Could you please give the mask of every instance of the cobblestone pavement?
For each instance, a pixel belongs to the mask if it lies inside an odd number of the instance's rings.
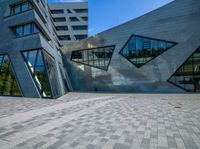
[[[7,97],[0,97],[0,149],[58,149],[143,149],[177,149],[200,149],[200,94],[106,94],[84,93],[70,93],[56,100]]]

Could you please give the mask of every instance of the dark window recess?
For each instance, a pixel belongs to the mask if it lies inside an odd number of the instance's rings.
[[[200,92],[200,48],[198,48],[186,61],[170,78],[168,81],[177,86],[189,92]]]
[[[55,27],[57,31],[63,31],[68,30],[68,26],[57,26]]]
[[[120,52],[120,54],[128,60],[138,68],[142,66],[153,59],[154,58],[158,56],[167,50],[173,47],[176,43],[167,41],[159,40],[146,37],[139,36],[133,35],[128,41]]]
[[[11,9],[10,14],[12,15],[24,12],[25,11],[33,9],[32,8],[32,6],[30,2],[26,1],[27,2],[19,3],[21,4],[11,5],[10,8]]]
[[[43,50],[32,50],[30,51],[25,51],[22,53],[25,61],[35,82],[42,97],[51,98],[57,97],[60,96],[60,90],[59,92],[60,87],[59,87],[57,78],[59,77],[57,75],[55,63],[53,58]]]
[[[83,21],[88,21],[88,17],[81,17]]]
[[[20,88],[19,87],[16,79],[15,76],[11,63],[7,55],[0,55],[0,95],[13,96],[21,96]]]
[[[93,67],[105,70],[107,70],[110,62],[111,60],[112,55],[115,48],[115,46],[109,46],[105,47],[102,47],[91,49],[80,50],[76,51],[72,51],[72,53],[71,60],[75,62],[87,65]]]
[[[37,33],[39,32],[38,28],[35,23],[29,23],[27,24],[21,25],[13,27],[12,28],[12,29],[17,37],[25,36],[28,35],[32,34]]]
[[[88,37],[86,36],[88,35],[74,35],[76,40],[81,40]]]
[[[76,22],[80,20],[76,17],[69,17],[69,18],[71,22]]]
[[[66,18],[65,17],[61,17],[59,18],[53,18],[53,21],[56,22],[66,22]]]
[[[88,9],[75,9],[73,10],[77,13],[88,13]]]
[[[67,9],[68,14],[69,13],[72,13],[71,10]]]
[[[71,40],[70,35],[64,35],[62,36],[58,36],[59,40]]]
[[[60,9],[56,10],[51,10],[51,13],[54,14],[60,14],[64,13],[64,10]]]
[[[88,30],[88,26],[84,25],[80,25],[76,26],[72,26],[73,30]]]

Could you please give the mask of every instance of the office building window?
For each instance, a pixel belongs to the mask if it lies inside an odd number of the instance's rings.
[[[168,81],[177,86],[189,92],[200,92],[200,48],[198,48],[186,61],[170,78]]]
[[[86,36],[88,35],[74,35],[76,40],[81,40],[88,37]]]
[[[25,11],[33,9],[32,8],[32,6],[30,2],[25,2],[15,5],[10,6],[11,8],[10,14],[12,15],[20,13]]]
[[[70,35],[61,35],[57,37],[60,39],[58,40],[71,40]]]
[[[66,22],[66,18],[64,17],[60,17],[58,18],[53,18],[53,21],[56,22]]]
[[[68,26],[57,26],[55,27],[57,31],[64,31],[68,30]]]
[[[0,55],[0,95],[13,96],[21,96],[21,94],[20,89],[18,84],[14,73],[13,68],[9,59],[7,55]]]
[[[75,30],[88,30],[88,26],[84,25],[78,25],[76,26],[72,26],[72,29]]]
[[[73,10],[77,13],[88,13],[88,9],[75,9]]]
[[[51,10],[51,13],[54,14],[60,14],[64,13],[64,10],[60,9],[56,10]]]
[[[83,21],[88,21],[88,17],[81,17]]]
[[[121,51],[120,50],[120,54],[128,60],[138,68],[142,66],[156,57],[167,50],[173,47],[173,46],[177,43],[160,40],[144,37],[133,35],[128,41]]]
[[[107,70],[112,56],[113,52],[115,48],[115,46],[105,46],[107,47],[102,47],[90,49],[80,50],[76,51],[72,51],[72,53],[71,60],[78,63],[87,65],[93,67],[105,70]]]
[[[68,14],[69,13],[72,13],[71,10],[67,9]]]
[[[58,77],[57,75],[55,63],[53,58],[48,54],[42,50],[33,50],[29,51],[24,51],[22,54],[32,76],[35,82],[42,97],[47,98],[57,97],[61,94],[60,92],[60,88],[58,84]]]
[[[71,22],[76,22],[80,20],[76,17],[69,17],[69,18]]]
[[[37,33],[39,32],[38,28],[35,23],[29,23],[27,24],[21,25],[13,27],[12,28],[12,29],[17,37],[25,36],[28,35],[32,34]]]

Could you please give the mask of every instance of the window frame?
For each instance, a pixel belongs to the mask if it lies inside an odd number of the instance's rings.
[[[17,15],[23,13],[27,11],[29,11],[33,9],[33,6],[30,0],[26,0],[28,1],[25,1],[18,3],[11,4],[9,7],[10,7],[10,16]],[[27,4],[28,8],[29,9],[24,10],[22,9],[24,4]],[[16,13],[15,10],[18,6],[19,8],[19,12]]]
[[[53,19],[53,22],[66,22],[67,21],[65,17],[54,17],[52,18]],[[63,21],[62,19],[64,19]],[[58,19],[58,20],[57,19]],[[60,19],[60,20],[59,19]],[[57,21],[56,21],[57,20]],[[59,21],[58,20],[59,20]]]
[[[140,35],[132,34],[128,39],[120,51],[119,50],[119,55],[120,55],[127,60],[137,68],[139,69],[140,68],[147,64],[151,61],[152,61],[160,55],[161,55],[165,52],[171,48],[172,48],[178,44],[177,42],[169,41],[161,39],[154,38],[142,36]],[[125,48],[128,44],[129,42],[133,37],[144,38],[150,40],[156,40],[162,42],[168,42],[174,44],[170,47],[166,48],[167,49],[163,51],[158,55],[147,61],[143,64],[140,66],[135,65],[132,61],[125,57],[122,53]]]
[[[49,76],[47,72],[47,68],[46,68],[47,66],[45,65],[47,65],[45,60],[43,52],[45,52],[53,59],[55,58],[50,54],[46,50],[42,48],[37,48],[39,49],[33,49],[20,51],[21,55],[22,56],[27,68],[28,69],[32,79],[33,79],[35,85],[37,89],[40,94],[41,97],[45,99],[53,99],[58,97],[54,97],[52,92],[52,88],[50,83]],[[42,96],[42,91],[44,90],[40,90],[40,89],[37,83],[36,84],[36,80],[34,74],[34,72],[33,74],[31,69],[29,65],[28,67],[27,59],[25,57],[23,53],[26,52],[37,51],[41,50],[39,51],[41,51],[41,55],[43,59],[44,70],[45,68],[44,72],[47,77],[49,89],[50,89],[50,95],[51,93],[50,97],[46,97]],[[37,53],[38,56],[38,51]],[[37,55],[36,58],[37,60]]]
[[[88,26],[87,25],[72,25],[72,29],[73,31],[85,31],[88,30]],[[81,28],[81,27],[87,27],[84,29]],[[78,29],[79,26],[80,28]],[[75,28],[77,28],[75,29]],[[81,29],[80,29],[81,28]]]
[[[72,51],[71,53],[71,57],[70,59],[71,61],[79,64],[84,65],[95,68],[106,71],[108,71],[108,69],[110,65],[112,59],[116,46],[117,45],[110,45],[108,46],[104,46],[93,48],[84,49]],[[87,58],[88,56],[88,51],[91,51],[97,49],[95,50],[99,51],[99,49],[104,49],[105,52],[105,48],[113,48],[112,53],[107,66],[105,69],[102,68],[94,65],[94,54],[93,57],[93,65],[90,65],[88,61],[88,65],[87,63],[85,63],[78,61],[74,61],[73,58],[73,52],[77,52],[84,53],[82,52],[87,51]],[[89,57],[88,60],[89,62]],[[99,61],[99,59],[97,60]],[[99,64],[101,63],[97,63]]]
[[[18,95],[7,95],[1,94],[0,96],[11,97],[23,97],[24,96],[22,91],[21,88],[17,75],[15,71],[10,57],[9,54],[0,54],[0,56],[4,56],[2,58],[2,62],[0,66],[0,71],[6,55],[8,59],[10,64],[9,63],[8,70],[10,66],[12,68],[10,68],[13,73],[15,81],[16,81],[16,85],[17,85],[19,89],[20,95],[16,96]]]
[[[31,35],[40,33],[40,30],[35,22],[31,22],[23,24],[10,27],[13,31],[16,37],[17,38],[21,38],[26,36],[30,36]],[[26,30],[24,30],[26,25],[30,25],[29,32],[30,33],[25,35],[24,32]],[[19,37],[16,33],[17,28],[21,28],[22,30],[22,35],[20,36]],[[36,31],[38,32],[35,32]]]
[[[77,13],[88,13],[88,8],[81,8],[77,9],[74,9],[74,12]],[[83,12],[83,10],[84,10],[84,11]]]
[[[185,91],[191,93],[198,93],[196,94],[200,93],[200,92],[193,92],[195,91],[192,92],[183,87],[178,85],[175,83],[169,80],[179,71],[179,70],[192,56],[197,52],[195,51],[200,51],[200,45],[193,53],[192,51],[192,55],[191,53],[188,58],[178,67],[175,71],[167,80],[167,82]],[[194,75],[194,71],[192,75],[193,77]]]
[[[64,14],[64,10],[62,9],[52,9],[50,10],[51,14]]]

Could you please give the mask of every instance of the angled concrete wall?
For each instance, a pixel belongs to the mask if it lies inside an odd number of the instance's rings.
[[[141,17],[137,18],[119,26],[98,34],[95,36],[63,47],[62,51],[65,56],[65,63],[66,67],[69,72],[72,86],[75,91],[94,91],[95,87],[99,91],[137,92],[185,92],[185,91],[176,86],[173,85],[167,81],[170,77],[186,60],[200,45],[200,5],[199,0],[176,0],[168,4]],[[140,68],[136,67],[126,59],[119,54],[120,51],[127,41],[133,34],[147,37],[176,42],[178,44],[173,47]],[[110,45],[114,45],[116,46],[108,71],[102,70],[70,61],[72,51],[96,47],[108,46]]]

